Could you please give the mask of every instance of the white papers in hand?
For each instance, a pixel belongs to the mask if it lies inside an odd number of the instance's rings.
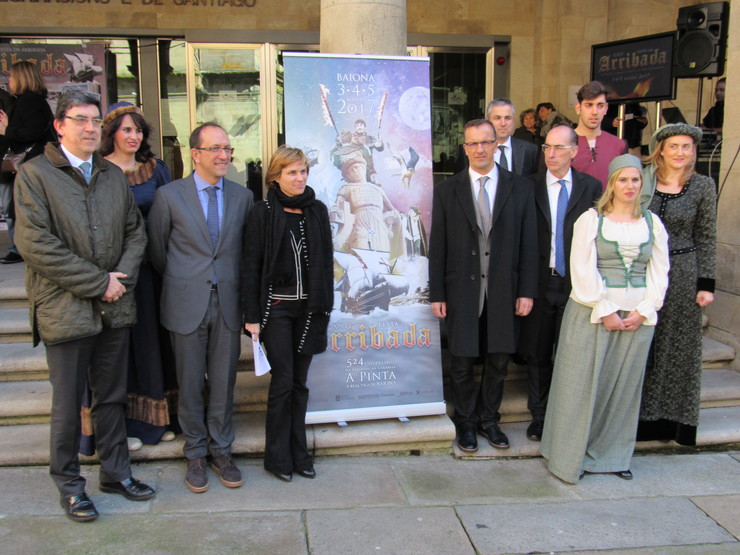
[[[272,369],[264,350],[260,342],[253,339],[254,364],[255,374],[257,376],[261,376],[267,373]]]

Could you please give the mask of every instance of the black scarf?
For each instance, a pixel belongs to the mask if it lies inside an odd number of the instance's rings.
[[[265,245],[265,260],[269,260],[269,269],[266,277],[268,281],[272,281],[280,246],[285,229],[286,219],[284,207],[301,209],[305,219],[305,227],[308,246],[308,308],[310,313],[325,312],[331,309],[331,299],[325,298],[323,283],[327,278],[322,271],[323,266],[322,261],[327,254],[326,249],[331,247],[331,236],[327,237],[322,227],[321,210],[325,208],[320,201],[316,200],[314,191],[311,187],[307,186],[302,194],[292,197],[284,194],[280,189],[278,184],[267,191],[268,213],[268,226]]]

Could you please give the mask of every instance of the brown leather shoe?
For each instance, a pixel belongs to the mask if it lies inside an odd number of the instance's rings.
[[[244,481],[240,470],[234,463],[230,454],[214,455],[211,461],[211,467],[218,476],[222,484],[227,487],[233,488],[237,488],[243,485]]]
[[[195,493],[202,493],[209,489],[209,483],[207,473],[206,457],[198,457],[193,459],[188,460],[188,467],[185,478],[186,487]]]

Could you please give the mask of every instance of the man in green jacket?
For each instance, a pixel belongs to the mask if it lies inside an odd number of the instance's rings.
[[[146,246],[146,236],[143,221],[123,173],[96,153],[101,137],[101,116],[97,97],[85,92],[73,91],[62,96],[58,103],[54,123],[61,144],[47,144],[44,153],[23,165],[16,178],[16,243],[26,262],[26,285],[31,306],[31,319],[35,345],[41,340],[45,343],[50,380],[53,387],[50,433],[50,473],[60,492],[61,504],[69,518],[76,521],[94,520],[99,514],[85,492],[85,479],[81,476],[78,453],[81,431],[79,412],[86,380],[92,390],[92,414],[100,463],[100,490],[138,501],[149,499],[156,494],[151,487],[131,477],[125,422],[129,328],[135,321],[135,304],[133,290]]]

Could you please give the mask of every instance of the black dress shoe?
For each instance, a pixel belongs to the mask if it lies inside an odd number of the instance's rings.
[[[0,263],[5,264],[13,264],[23,262],[24,260],[20,254],[13,252],[9,252],[6,256],[0,259]]]
[[[533,420],[528,427],[526,432],[527,438],[533,441],[541,441],[543,432],[544,422],[543,420]]]
[[[475,428],[474,424],[470,424],[466,425],[460,425],[458,432],[458,447],[464,452],[473,453],[478,451],[478,445]]]
[[[633,476],[632,472],[628,469],[628,470],[613,472],[613,474],[625,480],[632,480]]]
[[[508,449],[510,446],[508,438],[500,429],[497,423],[493,422],[485,426],[479,426],[478,431],[482,436],[487,438],[490,445],[495,448],[500,449]]]
[[[304,478],[313,479],[316,477],[316,472],[314,468],[310,466],[310,468],[302,470],[296,470],[296,473]]]
[[[273,472],[273,473],[279,480],[286,482],[291,482],[292,480],[292,473],[290,473]]]
[[[132,477],[119,482],[100,482],[99,487],[102,492],[119,494],[133,501],[144,501],[150,499],[155,496],[155,491],[148,485]]]
[[[96,520],[99,515],[93,503],[89,498],[85,492],[81,494],[61,499],[60,503],[66,514],[72,520],[78,522],[84,522]]]

